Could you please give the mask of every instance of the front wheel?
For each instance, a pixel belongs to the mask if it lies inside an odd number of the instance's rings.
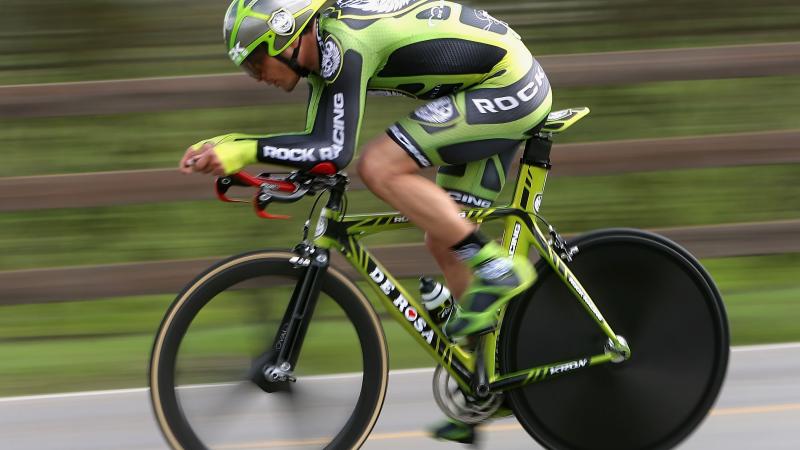
[[[620,229],[593,232],[571,242],[581,249],[569,265],[616,333],[625,337],[631,348],[632,358],[620,363],[609,363],[508,392],[507,396],[515,414],[528,433],[544,446],[553,449],[658,449],[671,448],[691,433],[707,414],[718,394],[726,371],[729,352],[728,324],[721,297],[712,280],[696,259],[675,243],[657,235],[634,230]],[[503,326],[500,367],[504,374],[557,361],[565,361],[601,353],[607,338],[550,267],[541,260],[537,268],[539,278],[527,297],[510,303]]]
[[[275,355],[285,343],[283,322],[292,293],[307,271],[290,264],[291,253],[264,251],[234,257],[211,268],[187,286],[169,308],[155,339],[150,362],[150,393],[156,419],[169,445],[174,449],[282,448],[286,447],[344,449],[359,448],[375,424],[385,396],[388,378],[388,363],[385,337],[374,309],[354,284],[333,268],[328,268],[321,279],[321,290],[292,374],[297,381],[265,382],[264,367],[275,367]]]

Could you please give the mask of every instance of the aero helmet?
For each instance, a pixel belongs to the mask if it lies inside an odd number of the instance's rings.
[[[309,22],[328,0],[233,0],[227,10],[223,30],[229,57],[237,66],[241,66],[249,54],[263,43],[269,55],[276,56],[283,52],[293,42],[298,38]]]

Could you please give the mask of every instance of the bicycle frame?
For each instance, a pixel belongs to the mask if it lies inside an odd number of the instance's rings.
[[[539,227],[536,219],[550,167],[550,151],[552,143],[548,138],[539,136],[528,141],[521,161],[513,197],[509,205],[495,208],[479,208],[464,210],[463,216],[479,224],[486,221],[503,219],[505,223],[502,243],[513,258],[527,258],[531,247],[551,266],[608,338],[611,350],[581,358],[550,363],[509,374],[498,374],[495,355],[500,327],[482,337],[478,352],[471,353],[446,338],[439,326],[434,323],[423,304],[400,284],[392,275],[359,241],[362,237],[382,232],[414,227],[406,217],[398,213],[357,215],[344,215],[342,211],[343,185],[331,190],[331,196],[325,208],[321,210],[313,245],[319,249],[340,251],[350,263],[369,283],[393,318],[440,364],[444,367],[465,392],[501,392],[585,368],[629,357],[630,351],[626,343],[616,335],[586,291]]]

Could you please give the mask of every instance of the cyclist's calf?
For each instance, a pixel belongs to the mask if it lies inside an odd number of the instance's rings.
[[[460,298],[466,289],[472,277],[471,272],[455,255],[449,246],[442,243],[431,236],[430,233],[425,233],[425,244],[429,251],[436,261],[438,265],[442,270],[447,285],[453,295],[456,299]]]

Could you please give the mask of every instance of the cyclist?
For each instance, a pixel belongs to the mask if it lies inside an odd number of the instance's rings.
[[[474,225],[459,216],[459,205],[489,207],[503,187],[510,164],[521,143],[536,133],[549,112],[552,99],[548,78],[519,37],[508,25],[483,11],[445,0],[339,0],[327,8],[328,0],[233,0],[225,16],[224,37],[230,59],[255,79],[291,92],[302,77],[308,79],[310,93],[304,132],[269,135],[228,134],[199,142],[187,150],[180,162],[181,171],[222,175],[236,172],[249,163],[262,162],[289,166],[320,173],[334,173],[345,168],[353,158],[368,92],[430,100],[364,146],[356,169],[369,190],[406,216],[426,233],[426,244],[440,266],[451,289],[462,305],[444,326],[444,332],[455,338],[479,334],[496,326],[498,308],[531,285],[535,275],[528,261],[513,262],[499,245],[481,235]],[[437,437],[464,442],[474,441],[473,427],[451,421],[436,430]],[[436,184],[420,175],[421,168],[439,166]]]

